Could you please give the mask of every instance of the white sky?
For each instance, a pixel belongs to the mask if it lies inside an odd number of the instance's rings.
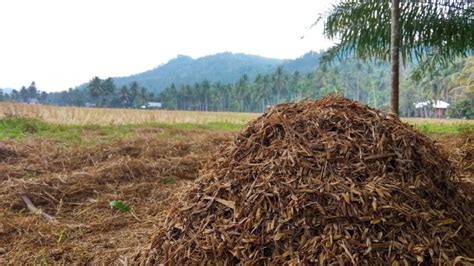
[[[41,91],[59,91],[85,83],[96,75],[102,78],[118,76],[126,76],[148,70],[166,62],[180,54],[188,55],[194,58],[227,51],[252,54],[276,58],[296,58],[311,50],[317,51],[331,46],[332,42],[323,38],[321,25],[308,29],[321,12],[325,11],[334,0],[193,0],[126,0],[6,0],[0,2],[0,88],[7,87],[18,89],[23,85],[27,86],[34,80]]]

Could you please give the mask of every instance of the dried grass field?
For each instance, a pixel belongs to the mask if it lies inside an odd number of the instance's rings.
[[[198,175],[199,171],[210,157],[219,150],[219,145],[233,140],[243,124],[258,114],[210,113],[136,110],[88,109],[64,107],[32,106],[2,103],[0,107],[0,151],[0,258],[0,264],[113,264],[126,265],[127,261],[136,254],[141,247],[148,245],[158,223],[163,220],[172,205]],[[407,121],[427,132],[440,148],[448,151],[450,160],[464,179],[472,179],[474,175],[474,138],[471,121],[431,120],[415,120]],[[130,211],[124,212],[111,208],[110,203],[115,200],[120,200],[129,206]],[[223,123],[216,126],[200,126],[212,123]],[[28,119],[22,117],[38,118],[42,120]],[[449,128],[445,132],[438,128]],[[237,127],[228,126],[234,124],[241,126]]]
[[[189,123],[194,124],[221,123],[227,123],[241,125],[246,123],[253,119],[257,118],[260,114],[256,113],[215,112],[181,111],[156,110],[121,109],[101,108],[65,107],[43,105],[33,105],[17,103],[0,102],[0,117],[15,116],[34,118],[38,118],[44,121],[52,123],[80,125],[110,125],[154,123],[179,124]],[[429,126],[433,125],[437,127],[464,126],[474,127],[474,120],[450,119],[418,118],[403,118],[404,121],[414,125],[423,126]]]
[[[63,107],[44,105],[33,105],[14,103],[0,103],[0,117],[5,116],[17,116],[35,118],[39,118],[47,122],[66,124],[87,125],[94,124],[96,125],[113,124],[117,125],[122,124],[139,124],[148,122],[173,124],[184,123],[202,124],[211,123],[223,123],[242,124],[247,122],[251,119],[256,118],[259,114],[249,113],[203,112],[187,111],[150,110],[128,109],[96,108]]]

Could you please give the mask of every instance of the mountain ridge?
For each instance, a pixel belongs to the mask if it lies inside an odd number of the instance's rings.
[[[206,79],[210,82],[219,82],[224,84],[236,82],[242,75],[246,74],[250,79],[254,79],[258,74],[268,74],[274,71],[280,64],[287,71],[293,72],[296,71],[303,73],[314,71],[319,63],[319,52],[311,51],[295,59],[277,59],[248,54],[240,53],[224,52],[200,57],[195,59],[186,55],[178,55],[164,64],[162,64],[150,70],[128,76],[118,77],[113,77],[115,84],[119,87],[130,84],[133,80],[155,93],[159,93],[165,88],[173,83],[177,86],[199,82]]]

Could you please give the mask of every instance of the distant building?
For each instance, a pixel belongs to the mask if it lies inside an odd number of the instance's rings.
[[[85,105],[85,107],[96,107],[96,105],[97,104],[93,103],[86,102]]]
[[[160,109],[162,107],[162,103],[160,102],[148,102],[144,105],[140,107],[143,109]]]
[[[28,104],[37,105],[35,104],[40,104],[39,100],[35,98],[28,98],[27,101]]]
[[[415,116],[420,117],[445,118],[447,109],[448,108],[450,104],[444,101],[440,100],[431,100],[427,101],[414,103],[416,111]]]

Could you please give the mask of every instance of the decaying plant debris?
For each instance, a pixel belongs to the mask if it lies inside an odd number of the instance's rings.
[[[448,147],[449,151],[449,159],[455,167],[458,172],[459,177],[463,178],[467,181],[472,180],[470,181],[474,182],[474,132],[470,131],[467,131],[455,137],[439,137],[435,138],[443,147]]]
[[[0,238],[0,265],[112,265],[120,260],[125,263],[130,256],[136,253],[135,249],[146,242],[158,221],[164,219],[168,209],[191,180],[196,178],[202,166],[216,150],[220,143],[231,140],[234,133],[220,132],[211,132],[207,130],[188,130],[149,128],[144,128],[131,137],[103,143],[98,135],[96,145],[81,147],[70,143],[57,140],[31,137],[23,140],[0,141]],[[121,200],[130,207],[130,212],[121,212],[111,208],[109,203],[114,200]]]
[[[463,189],[453,172],[446,154],[429,139],[398,119],[344,98],[329,96],[320,100],[278,105],[248,125],[237,137],[233,143],[223,147],[201,172],[199,177],[160,226],[149,246],[138,258],[144,264],[164,263],[180,265],[210,263],[215,264],[259,264],[338,263],[342,264],[431,263],[448,263],[468,259],[474,255],[473,200]]]
[[[12,158],[16,156],[17,155],[15,151],[13,149],[3,146],[5,145],[0,145],[0,162],[7,161]]]

